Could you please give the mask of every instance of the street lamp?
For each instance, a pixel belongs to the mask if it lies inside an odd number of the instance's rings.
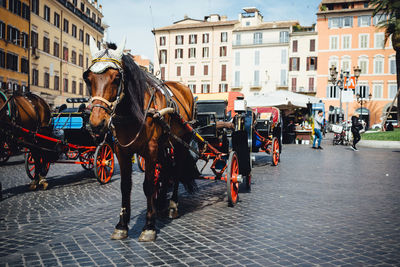
[[[340,90],[339,100],[340,100],[339,120],[340,124],[341,123],[343,118],[342,113],[342,99],[343,81],[343,71],[341,71],[340,77],[338,80],[337,77],[338,73],[336,69],[336,66],[332,65],[330,69],[329,67],[330,75],[330,80],[329,80],[335,87],[338,86]]]
[[[364,95],[360,90],[360,92],[356,94],[356,98],[357,102],[361,105],[361,110],[360,108],[361,112],[360,117],[361,121],[363,121],[363,103],[364,105],[367,101],[371,100],[372,96],[369,92],[368,99],[364,97]]]

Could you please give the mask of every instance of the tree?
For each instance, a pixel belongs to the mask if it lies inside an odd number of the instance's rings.
[[[377,26],[385,29],[385,44],[390,37],[392,41],[392,46],[396,53],[396,66],[397,86],[398,92],[400,89],[400,0],[370,0],[370,6],[375,8],[373,12],[373,16],[378,15],[376,16],[382,15],[386,16],[387,20],[381,21]],[[397,98],[397,125],[400,126],[400,92]]]

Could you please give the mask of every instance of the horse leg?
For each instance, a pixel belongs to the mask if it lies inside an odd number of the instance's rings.
[[[41,162],[40,164],[41,159],[40,154],[35,151],[36,150],[31,150],[31,154],[33,158],[34,162],[35,169],[33,178],[30,184],[29,185],[29,190],[34,191],[32,190],[36,190],[39,184],[40,171],[41,167]]]
[[[175,179],[174,184],[173,193],[169,203],[169,215],[168,215],[170,219],[174,219],[178,217],[178,196],[179,180],[177,179]]]
[[[121,180],[120,185],[122,197],[122,202],[119,221],[115,228],[114,232],[111,236],[111,239],[117,240],[124,239],[128,237],[128,226],[130,219],[131,211],[130,200],[132,185],[131,172],[132,174],[132,163],[131,159],[133,154],[124,153],[117,147],[116,153],[119,161],[121,176]]]
[[[41,185],[43,190],[46,190],[48,187],[48,183],[45,177],[46,177],[48,169],[47,171],[47,167],[48,161],[46,157],[46,156],[43,155],[39,158],[41,158],[39,173],[39,185]]]

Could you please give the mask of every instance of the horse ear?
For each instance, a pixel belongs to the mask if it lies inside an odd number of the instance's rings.
[[[118,56],[122,57],[124,49],[125,49],[126,40],[126,36],[124,36],[121,42],[118,46],[116,51]]]
[[[99,51],[98,47],[96,46],[96,42],[94,38],[92,37],[90,37],[90,49],[92,56],[93,60],[95,57],[95,56]]]
[[[104,33],[104,34],[102,42],[103,47],[106,48],[107,44],[107,37],[108,35],[106,30]]]

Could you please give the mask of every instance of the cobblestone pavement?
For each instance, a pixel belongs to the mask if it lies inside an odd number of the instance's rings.
[[[133,174],[132,215],[128,239],[121,241],[110,240],[110,236],[118,219],[120,204],[120,178],[118,168],[111,183],[101,186],[92,175],[76,165],[52,165],[48,174],[49,190],[31,192],[27,190],[28,179],[25,173],[22,156],[13,157],[7,165],[0,167],[0,177],[3,187],[3,199],[0,203],[0,266],[241,266],[289,266],[293,265],[352,266],[380,265],[385,266],[400,266],[400,151],[364,148],[357,152],[342,146],[330,146],[326,140],[323,150],[313,150],[304,145],[288,145],[284,147],[280,165],[276,167],[270,166],[270,157],[264,154],[257,154],[253,175],[252,193],[241,193],[239,203],[233,208],[227,206],[226,185],[221,182],[199,181],[199,192],[194,195],[189,195],[182,191],[180,205],[180,217],[174,221],[160,220],[156,223],[159,230],[157,242],[151,243],[138,243],[138,237],[144,224],[145,198],[142,189],[143,174],[135,170]]]

